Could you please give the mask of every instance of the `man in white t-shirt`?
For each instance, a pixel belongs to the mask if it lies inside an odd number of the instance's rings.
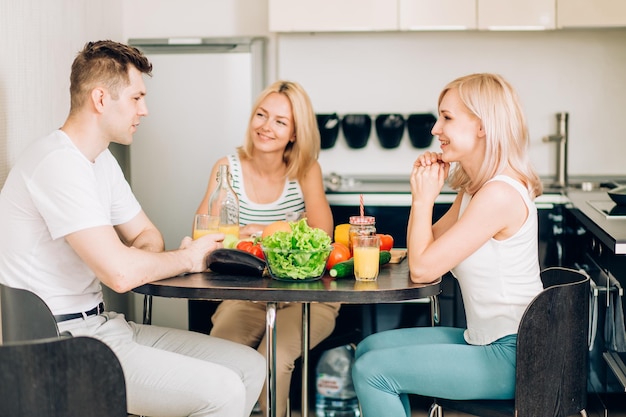
[[[151,75],[152,66],[146,57],[136,48],[110,41],[88,42],[73,62],[70,80],[71,109],[63,126],[46,137],[32,142],[14,165],[0,194],[0,282],[15,287],[28,289],[43,298],[56,317],[59,329],[75,336],[91,336],[106,342],[117,355],[123,367],[126,381],[129,413],[154,416],[248,416],[261,390],[265,376],[265,364],[262,356],[249,347],[193,332],[142,325],[126,321],[124,316],[104,309],[101,283],[121,294],[145,283],[188,272],[205,271],[207,253],[221,246],[222,234],[209,235],[195,240],[185,237],[178,250],[164,251],[163,237],[143,211],[127,183],[117,162],[108,149],[109,143],[130,144],[142,117],[148,115],[143,74]]]

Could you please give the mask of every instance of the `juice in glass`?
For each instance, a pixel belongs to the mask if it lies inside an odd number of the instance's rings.
[[[376,281],[379,271],[379,251],[380,241],[378,236],[357,236],[359,235],[353,237],[352,245],[353,243],[354,274],[357,281]]]
[[[218,228],[219,218],[208,214],[196,214],[194,218],[193,232],[192,237],[194,240],[202,236],[209,234],[218,233]]]
[[[208,234],[215,233],[217,232],[215,231],[204,229],[194,229],[192,238],[195,240],[199,238]]]
[[[219,225],[218,230],[220,233],[224,233],[226,235],[231,235],[235,237],[237,239],[239,239],[239,225],[237,224],[227,224],[229,225],[222,224],[224,225]]]

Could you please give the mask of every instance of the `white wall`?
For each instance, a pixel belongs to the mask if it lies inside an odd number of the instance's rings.
[[[530,128],[532,161],[541,175],[555,175],[556,143],[542,143],[542,137],[556,132],[556,112],[569,111],[569,175],[626,175],[626,119],[623,115],[626,110],[626,30],[617,30],[603,30],[531,32],[432,32],[345,34],[283,34],[278,39],[278,76],[300,81],[309,92],[318,113],[402,113],[436,112],[437,97],[442,87],[455,77],[473,72],[497,72],[506,77],[517,89],[524,105]],[[320,161],[325,172],[371,174],[374,168],[390,174],[408,174],[413,161],[420,150],[412,147],[406,133],[398,149],[384,150],[379,144],[373,127],[368,146],[361,150],[350,149],[341,135],[334,148],[322,151]],[[436,140],[430,148],[438,149]]]
[[[47,134],[61,126],[69,111],[69,77],[71,64],[76,54],[86,42],[101,39],[122,40],[121,0],[0,0],[0,187],[2,186],[14,161],[30,141]],[[124,311],[130,307],[128,297],[120,296],[105,288],[105,300],[109,307],[117,311]]]
[[[54,0],[1,0],[0,5],[0,187],[4,182],[12,163],[30,141],[48,133],[62,124],[69,109],[69,79],[70,67],[76,53],[88,41],[102,39],[122,40],[121,0]]]

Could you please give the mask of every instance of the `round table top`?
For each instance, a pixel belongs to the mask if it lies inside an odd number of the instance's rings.
[[[384,303],[413,300],[438,295],[441,290],[441,280],[426,284],[414,284],[409,277],[407,260],[400,263],[381,265],[378,280],[371,282],[358,282],[353,277],[339,278],[332,278],[327,274],[317,281],[303,282],[289,282],[276,280],[269,277],[233,276],[211,272],[187,274],[161,280],[137,287],[132,291],[142,294],[162,297],[213,300],[234,299],[238,300],[284,302],[335,302],[361,304]]]

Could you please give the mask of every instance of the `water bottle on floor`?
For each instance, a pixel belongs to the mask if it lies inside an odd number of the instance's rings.
[[[345,345],[328,350],[323,353],[319,360],[316,370],[316,417],[360,417],[360,412],[359,405],[354,388],[351,375],[351,371],[354,360],[354,346],[350,345]]]

